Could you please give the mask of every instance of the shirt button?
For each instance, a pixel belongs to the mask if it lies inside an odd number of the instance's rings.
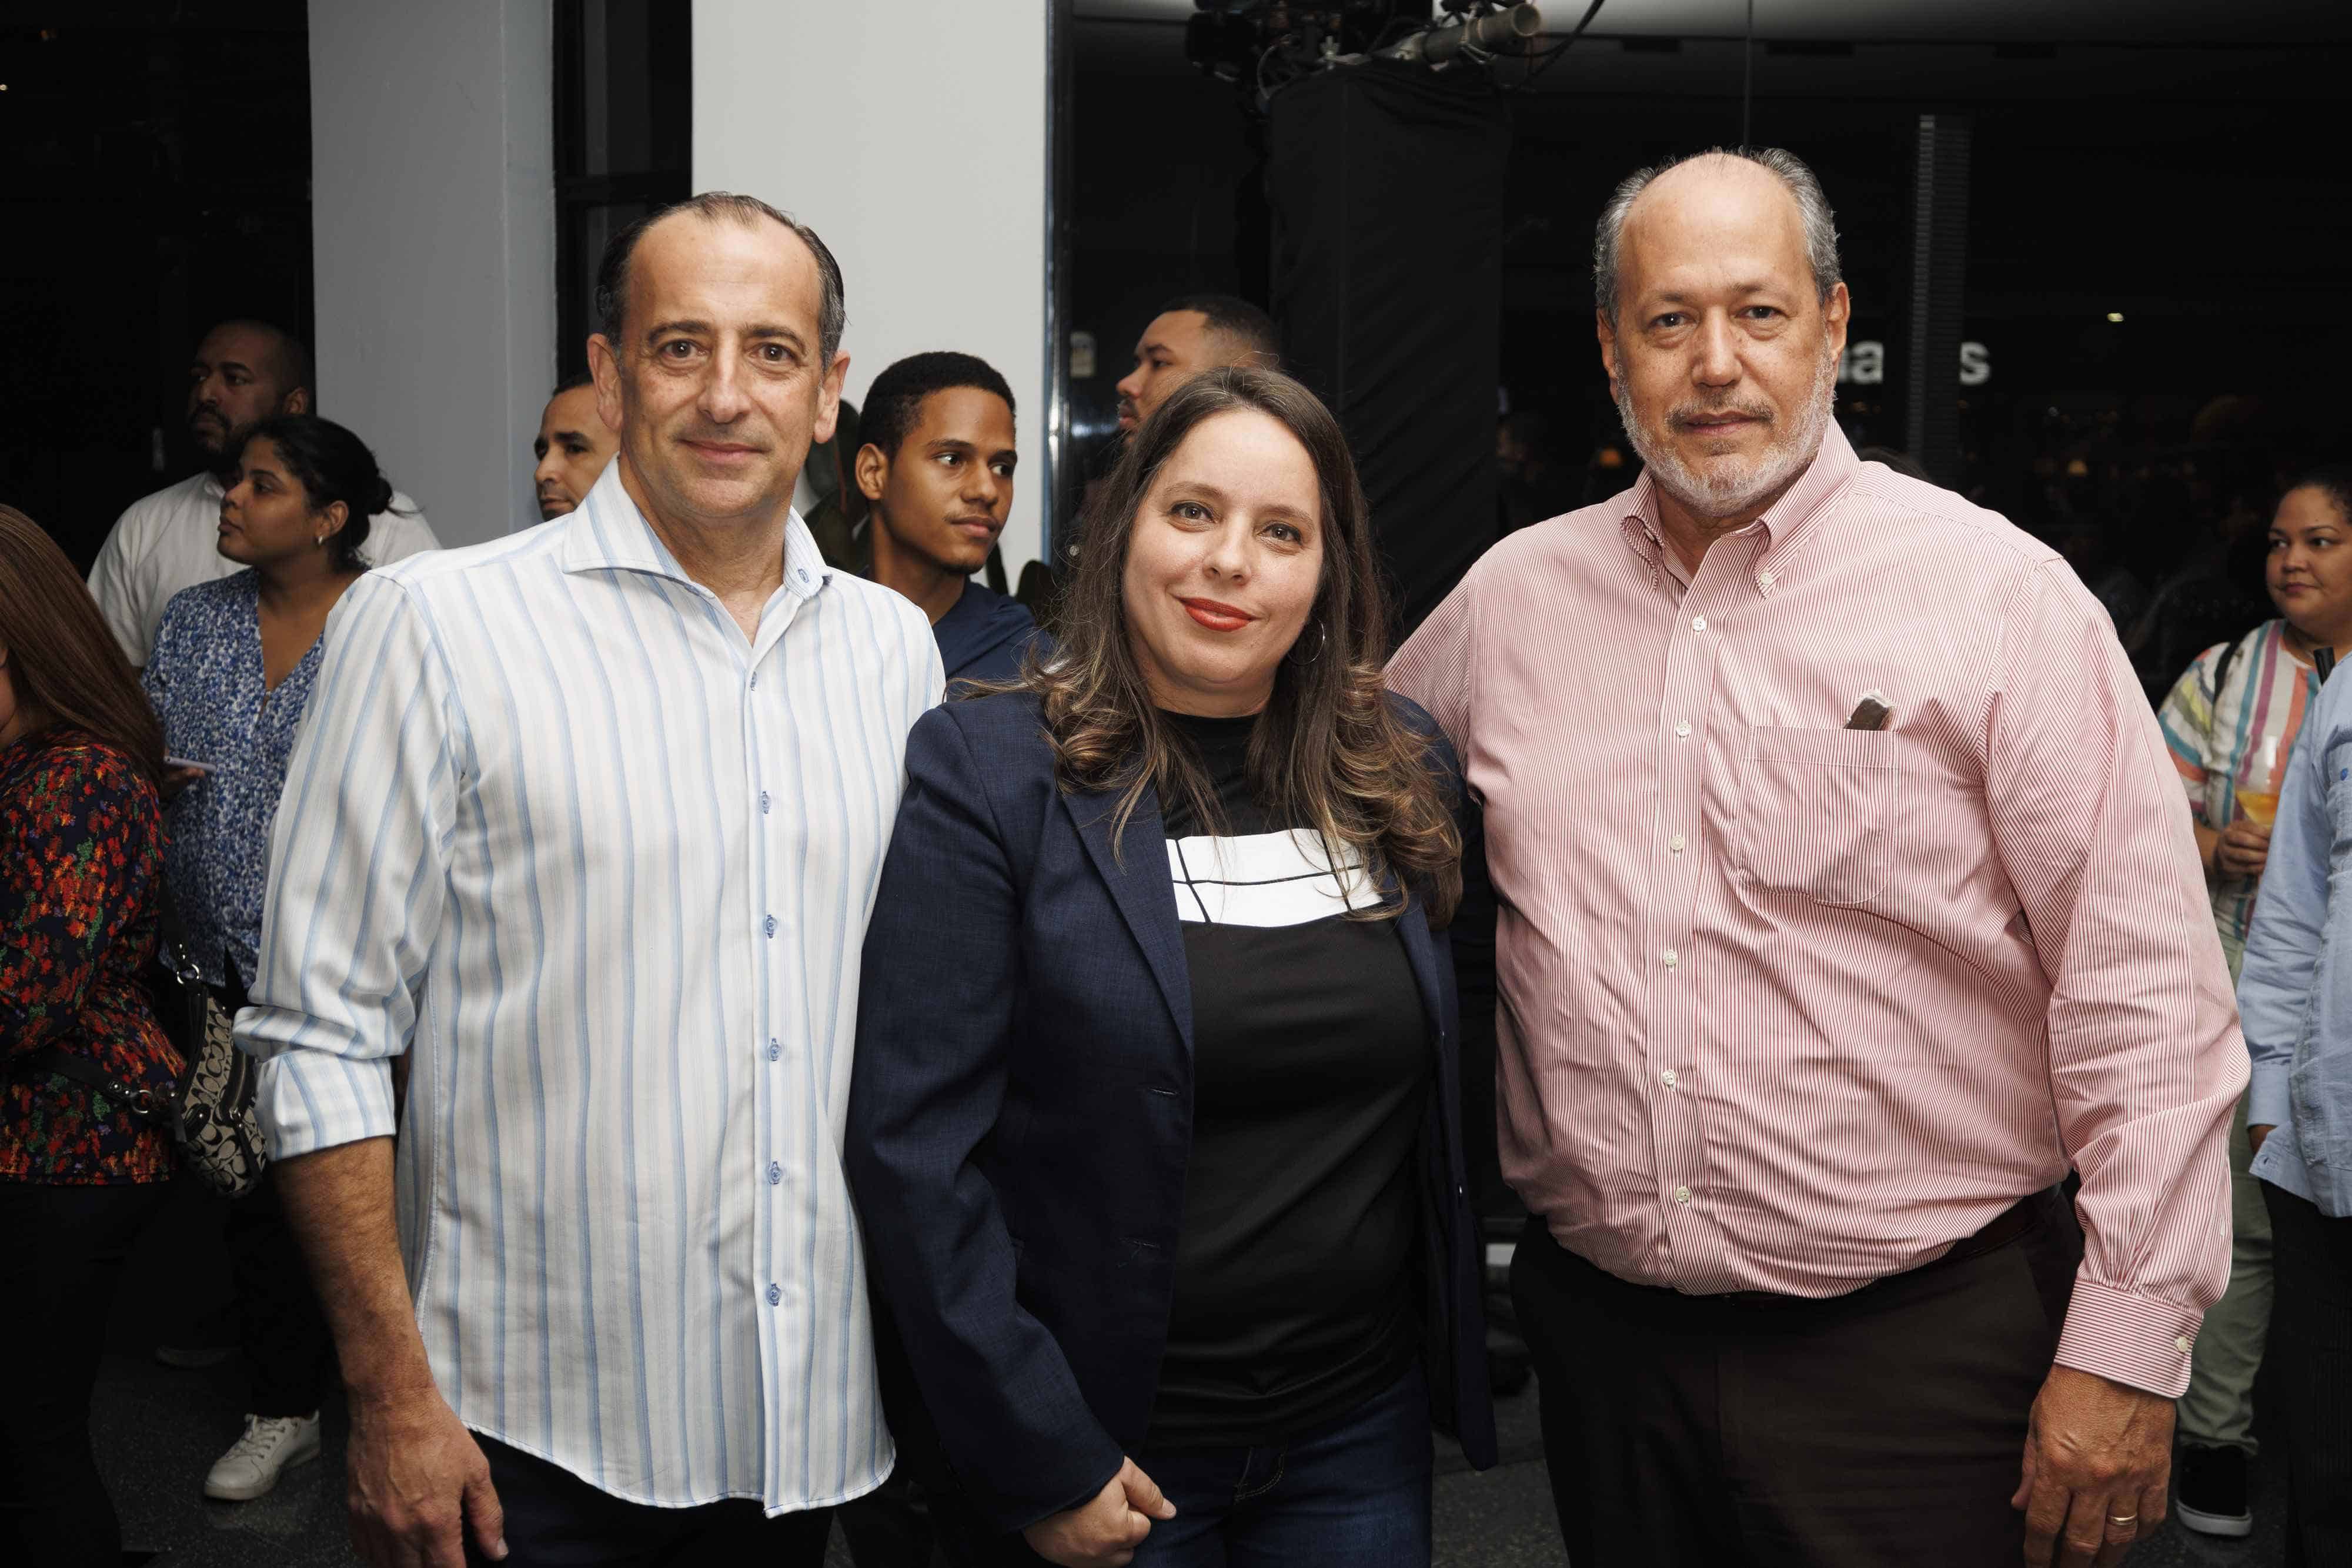
[[[1664,966],[1671,969],[1676,967],[1679,962],[1679,956],[1676,950],[1672,948],[1666,948],[1662,955]]]
[[[1677,1186],[1674,1190],[1673,1196],[1675,1202],[1679,1205],[1688,1206],[1691,1197],[1689,1188],[1685,1186]]]
[[[764,934],[770,937],[774,936],[779,925],[773,916],[770,916],[765,919],[763,925]]]
[[[2182,1354],[2189,1354],[2191,1348],[2191,1343],[2189,1336],[2178,1336],[2175,1341],[2176,1350]]]
[[[772,1307],[780,1304],[782,1293],[779,1285],[772,1283],[766,1287],[765,1297],[768,1304]]]
[[[1768,592],[1773,588],[1776,580],[1773,572],[1768,570],[1759,573],[1757,580],[1759,588]]]
[[[1695,632],[1704,632],[1707,626],[1704,615],[1694,617],[1691,622],[1691,629]]]
[[[1677,1085],[1677,1075],[1675,1070],[1669,1068],[1663,1071],[1661,1074],[1661,1080],[1664,1086],[1673,1090]]]
[[[758,685],[759,677],[755,672],[750,676],[749,683],[750,689],[756,689]]]
[[[771,810],[771,798],[768,792],[762,790],[759,797],[760,808],[764,815]]]
[[[779,1185],[782,1179],[782,1170],[780,1164],[772,1162],[767,1168],[766,1176],[770,1185]]]
[[[782,1053],[781,1044],[777,1040],[772,1039],[767,1045],[766,1051],[767,1059],[772,1062],[780,1060]]]
[[[1688,737],[1692,731],[1692,727],[1687,720],[1677,721],[1675,727],[1675,733],[1677,737]]]
[[[1675,833],[1670,837],[1669,843],[1670,851],[1676,854],[1683,852],[1685,847],[1685,840],[1683,834]]]

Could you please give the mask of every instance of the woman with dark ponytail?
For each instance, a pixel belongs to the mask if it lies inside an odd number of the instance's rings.
[[[237,1000],[257,961],[269,834],[297,730],[320,666],[321,636],[331,611],[368,567],[360,553],[373,516],[391,506],[392,489],[368,446],[345,427],[310,415],[284,415],[256,425],[232,456],[219,522],[219,553],[248,570],[181,591],[167,605],[142,678],[165,733],[170,890],[206,980]],[[257,1189],[233,1205],[226,1230],[252,1385],[244,1433],[210,1471],[205,1491],[214,1499],[240,1501],[264,1494],[287,1467],[316,1457],[328,1333],[268,1175]]]

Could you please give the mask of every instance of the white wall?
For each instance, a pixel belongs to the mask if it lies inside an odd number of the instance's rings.
[[[860,404],[874,375],[911,352],[950,349],[982,356],[1005,376],[1016,396],[1022,469],[1002,547],[1010,574],[1038,554],[1045,467],[1045,234],[1047,55],[1045,0],[694,0],[693,186],[752,193],[793,214],[821,235],[842,265],[847,289],[848,396]]]
[[[445,545],[481,542],[537,521],[528,452],[555,372],[551,0],[310,0],[317,368],[321,413],[352,428],[373,447],[393,483],[418,500]]]

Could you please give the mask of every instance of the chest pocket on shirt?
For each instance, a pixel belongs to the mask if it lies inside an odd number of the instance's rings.
[[[1886,732],[1754,727],[1741,784],[1734,864],[1741,880],[1766,889],[1801,894],[1828,905],[1856,905],[1881,893],[1890,871],[1886,829],[1897,780],[1894,736]]]

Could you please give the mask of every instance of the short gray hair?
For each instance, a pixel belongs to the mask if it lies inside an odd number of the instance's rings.
[[[1798,204],[1809,266],[1820,298],[1824,302],[1842,279],[1835,218],[1815,174],[1800,158],[1782,149],[1716,148],[1671,159],[1634,172],[1620,183],[1603,210],[1597,225],[1593,253],[1595,306],[1613,329],[1618,313],[1622,235],[1631,207],[1654,180],[1671,170],[1704,157],[1728,157],[1752,162],[1777,176]]]
[[[821,371],[828,367],[839,346],[846,323],[845,281],[836,259],[815,232],[786,213],[754,196],[714,190],[660,208],[615,235],[604,251],[597,276],[595,299],[602,332],[618,349],[625,316],[632,260],[639,241],[653,225],[672,215],[690,213],[712,223],[727,217],[747,225],[771,219],[794,235],[809,249],[818,267],[822,281],[819,322]]]

